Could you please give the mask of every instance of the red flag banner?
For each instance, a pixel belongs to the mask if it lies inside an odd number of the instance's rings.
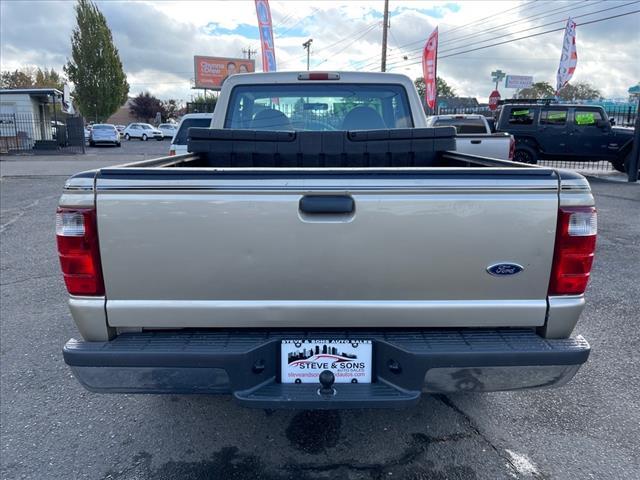
[[[272,22],[268,0],[255,0],[256,9],[258,20],[258,24],[261,41],[262,59],[262,67],[264,72],[276,71],[276,66],[275,49],[273,35]]]
[[[422,60],[423,74],[425,86],[425,99],[426,103],[432,111],[435,110],[437,90],[436,84],[437,74],[437,58],[438,36],[438,28],[437,26],[428,38],[424,48]]]
[[[572,77],[576,68],[577,64],[576,33],[576,23],[570,18],[569,18],[566,25],[562,48],[561,57],[557,74],[557,82],[556,95],[569,81]]]

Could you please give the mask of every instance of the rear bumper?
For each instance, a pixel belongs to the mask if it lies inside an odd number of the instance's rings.
[[[72,339],[63,347],[64,358],[81,384],[91,391],[110,393],[186,393],[231,394],[242,405],[261,408],[308,408],[313,409],[399,407],[410,406],[418,401],[422,393],[479,392],[560,386],[569,381],[589,356],[590,347],[582,337],[554,340],[543,339],[528,329],[462,329],[458,330],[390,330],[382,332],[351,331],[199,331],[125,333],[108,342],[85,342]],[[335,395],[323,396],[318,393],[319,384],[280,384],[279,379],[280,341],[284,338],[349,338],[354,336],[373,339],[373,384],[335,384]]]

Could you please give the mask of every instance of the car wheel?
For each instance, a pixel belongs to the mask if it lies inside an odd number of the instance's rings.
[[[91,147],[95,147],[95,143],[92,141],[90,141],[89,144]]]
[[[625,168],[626,161],[622,159],[618,158],[619,159],[611,160],[610,162],[614,169],[617,171],[622,173],[626,173],[627,171],[626,166]]]
[[[115,146],[119,148],[121,147],[121,142],[117,142]]]
[[[164,137],[156,137],[156,140],[159,141],[163,141],[164,139]]]
[[[127,132],[124,137],[127,141],[129,141],[131,137],[130,136]]]
[[[141,138],[142,141],[147,141],[148,138],[146,134],[143,134]]]
[[[532,147],[524,146],[517,146],[514,155],[513,160],[517,162],[531,164],[538,164],[538,157],[537,153]]]

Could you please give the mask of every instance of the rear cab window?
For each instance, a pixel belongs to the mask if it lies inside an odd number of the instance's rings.
[[[345,130],[411,128],[413,123],[406,91],[401,85],[389,84],[348,84],[306,83],[308,84],[240,85],[233,88],[225,120],[225,128],[241,129],[305,131],[332,131]]]
[[[208,128],[211,123],[211,118],[192,118],[188,119],[184,119],[181,124],[179,129],[175,135],[172,143],[176,145],[187,145],[188,132],[189,128],[193,127],[200,128]]]
[[[440,118],[435,121],[433,125],[436,127],[450,126],[454,126],[458,134],[484,134],[488,133],[485,124],[481,118]]]

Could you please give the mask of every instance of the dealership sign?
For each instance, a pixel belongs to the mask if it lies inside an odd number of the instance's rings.
[[[228,76],[238,73],[255,72],[255,64],[254,60],[246,59],[215,57],[199,56],[194,56],[194,68],[195,88],[220,90],[222,85]]]
[[[505,86],[507,88],[519,89],[528,88],[532,86],[533,82],[533,76],[513,75],[506,75]]]

